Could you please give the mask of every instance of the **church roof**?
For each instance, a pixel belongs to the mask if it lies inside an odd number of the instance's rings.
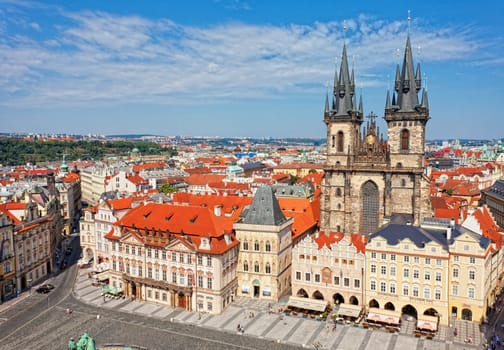
[[[280,208],[278,201],[273,192],[272,188],[269,186],[262,186],[257,189],[254,199],[244,218],[243,223],[247,224],[266,225],[280,225],[287,220]]]

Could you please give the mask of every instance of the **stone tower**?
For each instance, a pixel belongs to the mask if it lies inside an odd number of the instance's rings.
[[[388,138],[386,142],[376,124],[376,115],[370,113],[364,126],[362,95],[357,108],[354,87],[354,71],[349,75],[346,48],[344,44],[339,77],[336,72],[332,98],[326,97],[324,119],[327,129],[327,159],[322,187],[323,194],[321,204],[321,230],[342,232],[348,235],[352,233],[370,234],[389,221],[418,224],[423,216],[430,215],[428,181],[423,172],[423,159],[426,123],[429,118],[427,92],[423,90],[420,104],[418,98],[418,94],[421,88],[420,65],[414,73],[410,39],[408,34],[402,69],[397,68],[395,90],[391,99],[387,91],[385,118],[388,128]]]
[[[292,229],[293,219],[284,217],[271,186],[264,186],[257,189],[254,199],[249,209],[243,213],[243,217],[233,225],[240,244],[237,272],[238,288],[238,296],[271,300],[277,300],[288,291],[290,285],[292,249]]]

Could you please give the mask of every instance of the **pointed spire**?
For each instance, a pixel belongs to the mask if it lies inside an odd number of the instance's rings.
[[[400,65],[398,64],[397,63],[396,69],[395,82],[395,86],[394,88],[396,92],[398,92],[401,86]]]
[[[401,111],[413,111],[418,105],[418,98],[416,86],[413,61],[410,38],[408,34],[404,55],[400,85],[397,98],[397,103]],[[396,85],[397,87],[397,80]]]
[[[386,104],[385,109],[390,109],[391,107],[390,95],[390,91],[388,90],[387,89]]]
[[[396,96],[395,92],[393,92],[392,99],[392,106],[396,106]]]
[[[327,88],[326,92],[325,105],[324,114],[327,115],[329,114],[329,101]]]
[[[251,205],[243,220],[243,223],[259,225],[272,225],[279,226],[287,220],[280,208],[278,201],[273,191],[271,186],[263,186],[258,188]]]
[[[429,109],[428,97],[428,93],[426,88],[424,88],[423,91],[422,95],[422,99],[421,106],[424,108]]]
[[[348,112],[353,110],[352,97],[352,89],[349,71],[348,65],[348,61],[346,47],[344,43],[343,49],[340,70],[338,83],[337,102],[337,115],[348,115]]]
[[[363,107],[362,92],[360,95],[359,101],[359,105],[358,110],[361,116],[363,115]]]
[[[417,66],[415,77],[415,81],[416,89],[417,93],[421,88],[421,76],[420,63],[418,63]]]
[[[338,94],[338,82],[337,65],[337,58],[335,61],[335,72],[334,77],[333,90],[333,94],[336,95]]]
[[[352,99],[352,111],[358,112],[357,111],[357,107],[356,96],[357,95],[353,94]]]

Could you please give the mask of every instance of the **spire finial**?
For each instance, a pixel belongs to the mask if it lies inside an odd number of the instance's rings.
[[[344,20],[343,23],[343,28],[344,40],[344,44],[346,44],[346,33],[347,29],[348,29],[346,20]]]
[[[412,11],[408,10],[408,18],[407,16],[408,24],[408,37],[410,34],[411,18],[411,12]]]

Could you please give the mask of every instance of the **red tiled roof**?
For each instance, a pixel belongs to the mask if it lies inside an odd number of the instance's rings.
[[[185,178],[186,183],[189,185],[206,185],[210,183],[215,183],[221,181],[226,177],[225,175],[205,174],[191,174],[190,176]]]
[[[133,172],[138,173],[143,170],[149,170],[162,169],[166,168],[166,163],[162,162],[158,162],[154,163],[150,163],[135,165],[133,167]]]

